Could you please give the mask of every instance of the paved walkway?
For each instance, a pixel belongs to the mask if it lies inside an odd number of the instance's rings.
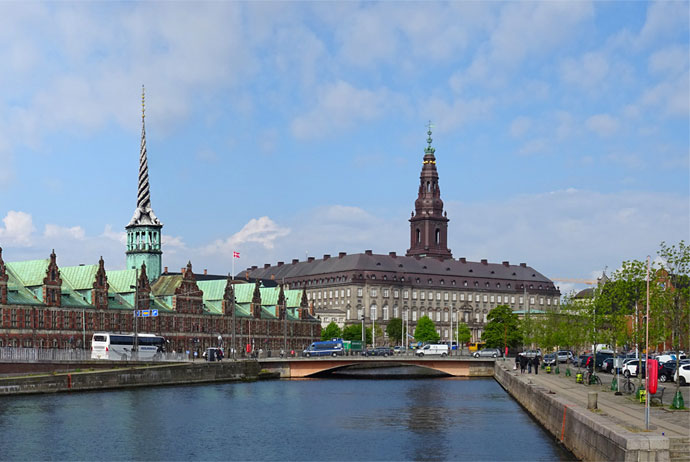
[[[570,377],[565,377],[565,366],[560,367],[560,375],[546,374],[544,370],[540,370],[538,374],[520,374],[519,370],[513,372],[514,361],[497,361],[498,365],[524,381],[528,381],[547,389],[576,405],[587,408],[588,398],[588,393],[594,391],[598,392],[598,407],[600,414],[609,418],[613,423],[633,432],[645,431],[645,405],[634,399],[636,394],[616,396],[610,389],[612,375],[603,373],[599,376],[606,382],[603,386],[587,386],[575,382],[575,369],[570,369],[574,374]],[[662,434],[672,438],[688,438],[690,434],[690,411],[686,410],[678,411],[672,411],[667,408],[672,401],[675,384],[669,384],[664,397],[664,406],[650,406],[650,432]],[[690,406],[690,402],[686,398],[685,403],[686,407]]]

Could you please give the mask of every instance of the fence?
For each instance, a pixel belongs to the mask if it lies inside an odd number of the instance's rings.
[[[48,349],[34,348],[12,347],[0,347],[0,362],[39,362],[43,361],[47,362],[56,361],[88,361],[92,360],[90,350],[74,349]],[[147,362],[162,362],[171,361],[175,362],[193,360],[185,354],[179,353],[160,353],[153,359],[147,359]]]

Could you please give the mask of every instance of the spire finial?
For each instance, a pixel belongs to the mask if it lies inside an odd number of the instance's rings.
[[[142,123],[143,123],[145,116],[145,88],[143,84],[142,85]]]
[[[432,132],[431,129],[435,126],[431,123],[430,119],[427,125],[427,133],[428,136],[427,141],[428,145],[424,152],[433,154],[436,150],[431,146],[432,140],[431,136]]]

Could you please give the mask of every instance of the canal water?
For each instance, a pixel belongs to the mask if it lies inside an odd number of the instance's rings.
[[[536,461],[575,460],[492,379],[343,380],[339,379],[315,379],[170,387],[14,397],[0,397],[0,460],[402,460],[428,461],[447,460]]]

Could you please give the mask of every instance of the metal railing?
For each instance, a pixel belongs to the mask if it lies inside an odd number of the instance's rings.
[[[49,349],[35,348],[13,347],[0,347],[0,361],[7,362],[22,362],[45,361],[82,361],[90,359],[91,355],[91,350],[73,349]]]

